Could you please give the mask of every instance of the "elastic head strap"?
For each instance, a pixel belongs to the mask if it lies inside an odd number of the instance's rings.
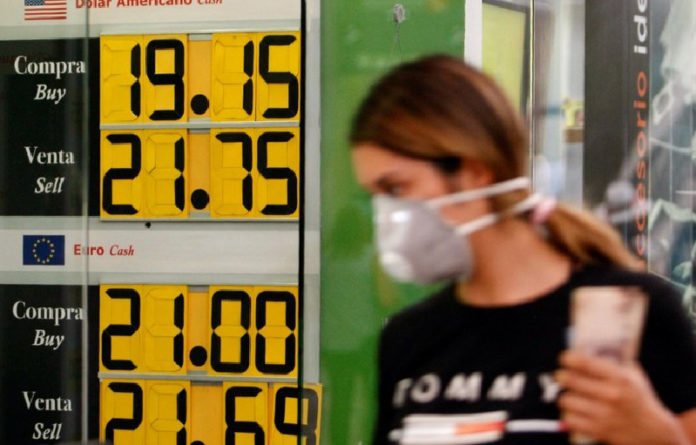
[[[525,212],[534,209],[544,198],[539,194],[535,193],[500,213],[486,215],[466,223],[459,225],[455,228],[456,233],[461,236],[465,236],[491,225],[499,221],[505,216],[509,216]]]
[[[462,191],[434,198],[427,201],[428,205],[434,208],[439,208],[448,205],[501,194],[521,189],[527,189],[530,185],[530,180],[526,177],[520,177],[493,184],[479,189]]]

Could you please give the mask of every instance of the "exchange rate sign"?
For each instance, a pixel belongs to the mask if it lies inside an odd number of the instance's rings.
[[[100,214],[102,218],[117,219],[189,218],[192,212],[206,213],[212,218],[245,219],[298,218],[300,139],[299,135],[300,65],[300,32],[270,32],[266,33],[242,33],[102,36],[100,42],[100,119],[102,131],[100,145]]]

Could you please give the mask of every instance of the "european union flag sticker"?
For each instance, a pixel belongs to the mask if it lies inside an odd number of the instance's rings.
[[[65,235],[23,235],[23,265],[65,265]]]

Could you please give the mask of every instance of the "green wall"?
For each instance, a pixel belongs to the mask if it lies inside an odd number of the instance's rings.
[[[503,7],[491,4],[483,4],[482,13],[483,32],[482,39],[482,70],[496,79],[513,104],[517,106],[519,111],[523,112],[526,99],[526,78],[525,73],[528,69],[528,54],[526,42],[528,29],[527,22],[528,18],[526,10],[519,7]]]
[[[352,115],[373,81],[395,64],[426,54],[445,53],[459,56],[463,55],[464,0],[400,0],[406,11],[406,21],[399,26],[400,44],[394,42],[398,31],[392,19],[393,0],[322,0],[321,96],[322,100],[321,257],[321,380],[324,385],[323,421],[321,439],[324,445],[369,444],[376,412],[376,344],[380,328],[389,315],[432,290],[393,284],[379,269],[372,243],[370,198],[356,186],[353,176],[347,139]]]

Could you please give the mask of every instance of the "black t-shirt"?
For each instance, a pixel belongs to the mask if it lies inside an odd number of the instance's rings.
[[[680,413],[696,406],[696,346],[691,325],[682,308],[676,291],[666,282],[658,277],[616,269],[588,267],[573,273],[566,283],[544,296],[523,304],[503,307],[477,307],[461,303],[456,299],[453,285],[394,316],[386,325],[381,336],[379,360],[379,411],[374,444],[395,444],[410,427],[410,433],[421,431],[427,438],[434,427],[440,433],[454,431],[470,440],[455,443],[531,444],[535,445],[568,444],[568,435],[559,430],[559,413],[556,403],[559,390],[552,373],[558,369],[558,356],[566,347],[570,294],[574,287],[598,285],[628,285],[640,287],[649,297],[648,312],[642,338],[639,360],[661,400],[672,412]],[[505,434],[490,432],[500,428],[500,413],[508,420],[502,420]],[[476,417],[461,415],[481,413],[485,415]]]

